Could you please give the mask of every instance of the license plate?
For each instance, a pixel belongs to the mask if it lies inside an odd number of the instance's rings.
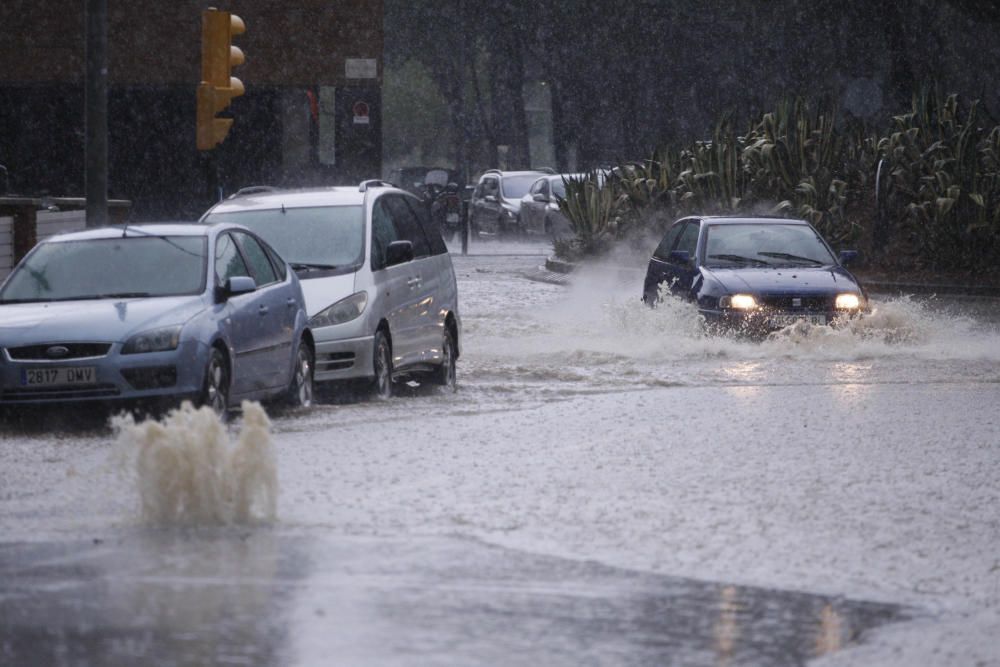
[[[21,369],[21,386],[65,386],[94,384],[96,380],[96,367],[57,367],[53,368]]]
[[[800,320],[812,325],[827,325],[827,319],[825,315],[809,314],[780,314],[771,316],[769,321],[771,326],[775,328],[783,328],[794,324]]]
[[[455,223],[459,222],[459,213],[448,213],[446,216],[446,221],[450,223]]]

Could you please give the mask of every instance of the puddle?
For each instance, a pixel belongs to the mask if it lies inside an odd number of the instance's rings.
[[[892,605],[670,577],[504,549],[472,540],[449,538],[388,539],[359,537],[319,538],[272,530],[244,533],[233,529],[175,529],[119,535],[88,544],[29,544],[0,546],[0,655],[6,664],[284,664],[416,665],[533,664],[549,666],[591,664],[638,665],[804,665],[811,659],[849,647],[879,625],[907,619],[907,611]]]

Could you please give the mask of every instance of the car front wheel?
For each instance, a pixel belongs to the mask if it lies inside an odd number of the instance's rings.
[[[456,347],[453,334],[450,328],[446,327],[442,349],[442,361],[434,373],[433,379],[435,383],[441,385],[448,391],[454,392],[457,388]]]
[[[200,404],[209,407],[218,415],[224,418],[228,410],[230,383],[230,375],[224,354],[217,348],[213,348],[207,363]]]
[[[374,342],[374,373],[373,390],[375,397],[381,400],[387,400],[391,398],[393,393],[392,378],[392,355],[391,344],[384,330],[376,331]]]
[[[290,384],[287,390],[286,401],[291,407],[310,408],[313,402],[314,374],[313,355],[307,341],[303,340],[299,343],[294,370]]]

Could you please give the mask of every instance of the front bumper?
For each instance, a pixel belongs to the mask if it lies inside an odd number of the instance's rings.
[[[800,322],[816,326],[838,326],[844,322],[861,315],[863,311],[809,310],[791,310],[759,308],[749,311],[743,311],[731,309],[699,309],[707,327],[713,331],[752,335],[765,335],[785,328]]]
[[[331,381],[374,377],[373,351],[374,336],[366,336],[335,340],[320,340],[320,336],[316,335],[315,381]]]
[[[137,354],[121,354],[122,343],[113,343],[107,353],[101,356],[59,360],[37,359],[14,359],[6,348],[0,352],[0,405],[17,405],[119,401],[137,401],[168,398],[194,398],[200,394],[203,383],[208,347],[196,341],[182,341],[176,350]],[[60,378],[53,384],[36,381],[42,376]]]

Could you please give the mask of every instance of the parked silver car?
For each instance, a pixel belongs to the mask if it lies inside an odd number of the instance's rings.
[[[283,396],[294,405],[307,406],[312,402],[313,343],[299,280],[273,249],[249,231],[234,225],[164,224],[95,229],[52,237],[36,245],[0,286],[0,406],[18,404],[190,398],[221,413],[244,399],[263,399]]]
[[[519,234],[523,232],[520,216],[522,197],[527,193],[530,186],[540,177],[552,171],[503,171],[491,168],[482,174],[471,196],[468,213],[470,226],[473,234],[477,236],[487,235],[500,237]]]
[[[316,381],[368,380],[377,397],[390,398],[394,380],[420,373],[454,391],[461,334],[457,287],[451,260],[439,231],[432,224],[426,206],[414,195],[380,181],[367,181],[358,187],[339,187],[303,190],[277,190],[253,187],[215,206],[202,217],[203,222],[228,221],[246,226],[271,243],[300,275],[316,349]]]
[[[573,235],[574,231],[570,222],[560,210],[559,200],[566,197],[565,180],[571,178],[584,178],[587,174],[556,174],[543,176],[534,181],[530,187],[527,194],[522,197],[520,208],[520,218],[521,228],[527,233],[547,236],[555,238]]]

